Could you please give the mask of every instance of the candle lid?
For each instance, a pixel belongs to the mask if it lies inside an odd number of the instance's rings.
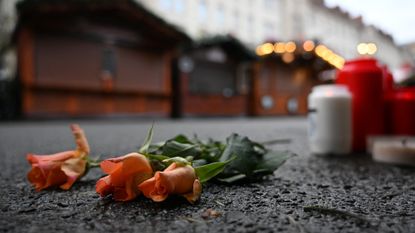
[[[324,85],[319,85],[312,88],[312,92],[322,96],[337,96],[335,97],[342,96],[350,96],[351,94],[349,91],[347,86],[346,85],[332,84],[328,84]]]
[[[415,166],[415,137],[409,137],[405,138],[403,137],[399,138],[395,138],[391,137],[389,141],[384,138],[380,140],[376,140],[373,142],[372,157],[374,161],[398,165]]]

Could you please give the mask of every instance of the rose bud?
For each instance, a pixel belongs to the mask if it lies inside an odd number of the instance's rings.
[[[176,163],[173,163],[162,172],[157,171],[153,177],[145,181],[138,186],[145,196],[152,199],[153,201],[158,202],[164,201],[168,196],[170,194],[174,194],[181,195],[187,199],[191,203],[196,202],[200,197],[202,188],[201,184],[197,178],[194,168],[189,165],[180,166]]]
[[[62,189],[66,190],[70,189],[74,182],[84,175],[86,170],[87,162],[86,158],[90,151],[87,140],[83,131],[78,125],[75,124],[70,126],[74,135],[77,146],[76,150],[62,152],[51,155],[40,155],[28,154],[27,159],[32,167],[31,171],[27,175],[28,179],[35,187],[37,191],[50,187],[58,186]]]
[[[131,153],[124,156],[108,159],[101,162],[100,166],[104,173],[109,174],[96,182],[96,192],[100,194],[103,198],[111,193],[114,200],[121,201],[128,201],[133,199],[141,193],[137,188],[138,185],[144,181],[152,177],[153,171],[148,159],[144,155],[136,153]]]

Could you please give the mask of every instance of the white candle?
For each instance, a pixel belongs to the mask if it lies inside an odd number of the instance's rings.
[[[373,142],[372,155],[373,159],[378,162],[388,163],[400,165],[408,165],[415,166],[415,137],[409,137],[407,138],[390,138],[390,140],[380,139],[382,140],[376,140]]]
[[[309,126],[309,140],[311,153],[316,154],[348,154],[351,149],[351,94],[345,86],[339,85],[322,85],[314,87],[312,92],[309,96],[308,100],[309,116],[308,114]]]

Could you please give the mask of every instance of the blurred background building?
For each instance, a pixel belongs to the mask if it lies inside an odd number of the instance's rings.
[[[11,37],[17,21],[16,4],[17,0],[0,0],[0,80],[5,79],[9,79],[14,78],[16,66],[16,58],[15,54],[10,45]]]
[[[364,24],[361,17],[353,18],[348,13],[337,7],[329,8],[324,4],[324,0],[246,0],[234,1],[212,0],[134,0],[143,4],[158,15],[181,28],[192,37],[196,39],[221,34],[231,34],[252,48],[266,41],[316,40],[328,46],[335,52],[347,59],[353,58],[359,55],[358,45],[362,43],[374,43],[368,48],[362,45],[360,53],[373,53],[375,57],[388,65],[391,70],[399,69],[402,64],[414,62],[409,53],[405,52],[405,48],[395,44],[392,36],[373,26]],[[17,19],[15,3],[21,0],[0,0],[0,49],[6,46]]]
[[[15,5],[17,1],[18,0],[0,0],[0,48],[2,48],[7,44],[10,39],[10,37],[14,28],[17,18],[16,10]]]
[[[364,24],[361,17],[353,18],[346,12],[339,8],[329,8],[324,4],[324,0],[246,0],[234,1],[212,0],[137,0],[168,21],[181,27],[193,38],[201,38],[208,35],[225,34],[231,34],[245,43],[252,48],[266,41],[318,40],[346,59],[350,59],[362,54],[373,55],[382,62],[388,65],[391,70],[399,69],[402,64],[409,61],[408,57],[400,46],[395,44],[392,36],[373,26]],[[362,50],[356,50],[360,43]]]
[[[324,0],[118,0],[111,1],[92,0],[0,0],[0,119],[11,118],[17,115],[28,116],[40,114],[70,116],[124,114],[189,116],[292,115],[307,113],[307,96],[313,86],[334,78],[333,70],[342,68],[346,60],[353,59],[359,56],[372,56],[388,66],[394,74],[395,81],[403,80],[412,74],[415,61],[415,42],[404,45],[397,45],[392,36],[372,25],[366,25],[361,17],[353,17],[339,7],[327,7]],[[16,4],[21,2],[20,9],[16,11]]]
[[[404,50],[407,54],[408,57],[410,57],[410,62],[411,64],[415,64],[415,42],[411,42],[413,43],[410,43],[403,45]]]

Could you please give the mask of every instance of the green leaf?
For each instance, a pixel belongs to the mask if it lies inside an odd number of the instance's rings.
[[[161,149],[164,144],[166,143],[164,142],[156,142],[158,143],[153,143],[150,145],[149,146],[148,150],[148,154],[161,154],[162,150]]]
[[[159,160],[157,161],[162,161],[170,158],[170,157],[162,155],[149,154],[148,157],[150,159]]]
[[[287,144],[291,143],[292,140],[288,138],[284,138],[280,139],[275,139],[267,141],[264,141],[260,143],[263,145],[267,145],[282,144]]]
[[[254,172],[257,173],[267,173],[271,174],[272,173],[285,163],[285,161],[294,156],[295,156],[295,154],[291,152],[287,151],[268,151],[258,163]]]
[[[235,175],[241,173],[246,175],[251,176],[256,168],[261,158],[261,153],[254,147],[258,144],[253,142],[246,137],[243,137],[236,134],[232,134],[231,136],[227,138],[227,145],[220,158],[220,161],[224,161],[229,160],[232,156],[236,156],[236,159],[232,161],[230,165],[226,169],[224,172],[226,175],[224,176]],[[257,149],[262,149],[261,147]]]
[[[154,172],[157,171],[163,171],[167,166],[159,160],[155,159],[150,159],[150,163],[152,168]]]
[[[223,162],[216,162],[197,167],[194,168],[197,176],[198,177],[200,182],[203,183],[211,179],[222,172],[225,168],[227,164],[228,164],[236,158],[234,157],[227,161]]]
[[[181,143],[188,144],[192,144],[194,143],[190,141],[185,135],[180,134],[176,136],[172,139],[171,140],[171,141],[175,141]]]
[[[227,138],[225,142],[209,139],[204,142],[195,137],[191,139],[184,135],[180,134],[164,142],[157,143],[147,146],[147,155],[151,161],[154,170],[161,170],[173,162],[185,165],[190,163],[194,167],[198,176],[203,183],[214,177],[218,180],[223,182],[230,183],[242,180],[253,181],[263,176],[271,174],[283,164],[288,159],[294,155],[292,152],[284,152],[270,151],[261,143],[253,141],[246,137],[237,134],[233,134]],[[152,133],[152,127],[142,149],[151,141]]]
[[[173,157],[178,156],[182,157],[191,156],[196,157],[200,154],[200,150],[198,149],[198,145],[194,145],[185,143],[180,143],[176,141],[167,141],[163,147],[162,150],[162,154],[169,157]]]
[[[100,156],[98,156],[94,159],[93,160],[90,156],[86,156],[85,158],[84,156],[84,160],[88,161],[87,162],[87,167],[89,168],[93,168],[100,167],[100,163],[104,160],[99,160]]]
[[[197,160],[193,160],[192,162],[192,166],[195,167],[199,167],[207,164],[208,162],[204,159],[199,159]]]
[[[214,141],[213,139],[209,139],[207,143],[203,143],[199,142],[201,150],[201,152],[200,159],[204,159],[208,161],[209,162],[218,162],[226,147],[227,146],[223,143],[219,141]]]
[[[144,154],[148,154],[148,150],[150,146],[152,139],[153,135],[153,131],[154,123],[153,123],[147,134],[146,139],[145,139],[143,144],[139,150],[139,153]]]
[[[234,182],[242,180],[246,178],[246,175],[242,174],[238,174],[236,175],[224,178],[215,178],[218,180],[222,182],[229,183],[234,183]]]

